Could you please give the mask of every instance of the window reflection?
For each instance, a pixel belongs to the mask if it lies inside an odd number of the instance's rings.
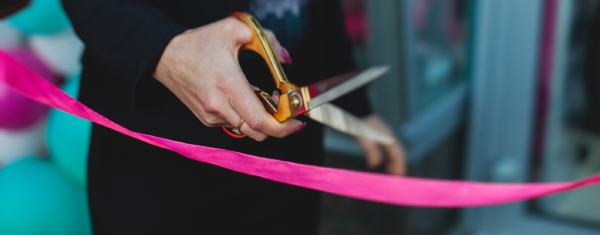
[[[563,73],[555,75],[551,82],[552,89],[548,91],[548,109],[547,124],[543,129],[545,134],[538,136],[541,140],[542,145],[533,165],[538,169],[535,177],[539,177],[541,181],[573,181],[600,172],[600,32],[596,29],[600,28],[600,1],[590,0],[582,1],[572,1],[572,8],[568,15],[569,27],[564,33],[568,34],[565,47],[565,53],[563,57],[558,58],[558,66],[564,66]],[[581,189],[536,200],[535,209],[545,215],[555,217],[568,221],[600,225],[600,205],[597,200],[600,196],[600,185]],[[539,116],[536,121],[543,120]]]
[[[412,29],[414,38],[413,49],[416,62],[416,96],[418,109],[422,108],[428,104],[434,101],[446,92],[465,79],[466,58],[467,25],[466,1],[462,0],[448,0],[444,1],[422,0],[414,0],[411,4],[408,12],[412,14],[410,20]]]

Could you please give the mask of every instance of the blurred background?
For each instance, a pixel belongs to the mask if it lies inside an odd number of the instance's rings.
[[[353,54],[359,68],[381,64],[392,65],[392,71],[369,86],[370,98],[375,109],[397,132],[407,148],[410,177],[497,182],[547,182],[576,180],[600,172],[600,0],[383,0],[379,1],[343,0],[347,33],[354,43]],[[91,123],[28,100],[0,85],[0,234],[91,234],[85,194],[85,168]],[[404,234],[425,235],[564,234],[575,235],[600,234],[600,185],[533,200],[495,206],[459,209],[399,207],[324,194],[322,202],[321,234]],[[77,97],[80,67],[79,60],[84,46],[75,35],[58,0],[31,0],[25,9],[0,21],[0,49],[7,52],[73,96]],[[364,156],[351,138],[332,130],[326,130],[327,166],[365,171]]]

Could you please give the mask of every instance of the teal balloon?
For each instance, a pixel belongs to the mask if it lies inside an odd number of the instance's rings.
[[[84,189],[86,185],[87,173],[86,169],[87,159],[91,133],[92,124],[88,121],[71,115],[57,109],[52,109],[50,113],[48,121],[47,142],[51,161],[56,165],[56,167],[78,186]],[[77,98],[80,81],[79,75],[77,75],[67,81],[62,90],[72,97]]]
[[[27,157],[8,165],[0,170],[0,234],[13,234],[28,235],[32,234],[63,235],[80,235],[91,234],[91,224],[85,191],[78,188],[65,179],[46,159],[35,157]]]
[[[26,8],[8,18],[7,21],[21,32],[28,35],[36,34],[47,35],[53,34],[59,32],[67,27],[70,23],[60,3],[60,0],[32,0]]]

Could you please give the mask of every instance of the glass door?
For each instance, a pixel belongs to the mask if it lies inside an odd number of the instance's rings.
[[[539,182],[572,181],[600,172],[600,46],[600,34],[596,31],[600,26],[600,1],[555,0],[533,1],[481,1],[477,8],[476,18],[481,24],[476,27],[476,37],[473,73],[473,80],[468,148],[467,179],[471,180],[501,182]],[[600,234],[600,185],[533,200],[496,206],[467,209],[463,211],[462,224],[475,234],[564,234],[575,235]]]
[[[566,49],[556,61],[556,66],[560,66],[560,70],[554,70],[557,74],[543,86],[540,95],[538,105],[543,112],[539,112],[538,123],[536,129],[534,157],[532,178],[541,181],[572,181],[600,172],[600,35],[600,5],[598,1],[570,1],[568,15],[562,17],[569,19],[568,28],[564,31],[567,37],[561,46]],[[532,203],[533,209],[541,215],[560,220],[600,228],[600,186],[594,186],[583,189],[543,198]]]
[[[390,71],[383,77],[369,84],[369,97],[374,110],[394,128],[406,147],[410,176],[444,179],[459,179],[463,149],[465,110],[467,102],[467,74],[470,33],[473,22],[470,13],[473,0],[412,0],[390,1],[342,0],[346,14],[347,31],[354,43],[357,64],[363,67],[371,65],[391,65]],[[359,234],[441,234],[458,223],[458,209],[420,208],[397,207],[324,195],[324,230],[332,234],[354,233]],[[329,153],[327,160],[330,166],[364,170],[364,158],[360,149],[349,137],[332,130],[326,130],[325,145]]]
[[[369,97],[376,112],[395,129],[407,148],[410,163],[418,163],[458,132],[465,115],[468,54],[469,35],[472,22],[469,14],[472,0],[447,0],[443,1],[427,0],[383,1],[345,0],[347,31],[354,42],[355,60],[360,67],[366,67],[370,65],[390,65],[391,69],[387,74],[369,85]],[[334,131],[328,130],[325,139],[325,145],[331,150],[353,154],[361,153],[356,146],[352,147],[351,141]]]

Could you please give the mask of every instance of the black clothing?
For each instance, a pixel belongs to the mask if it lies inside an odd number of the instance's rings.
[[[245,175],[188,159],[176,153],[152,146],[94,124],[88,162],[88,191],[93,230],[98,234],[315,234],[317,229],[319,196],[317,192]],[[248,11],[249,1],[111,0],[63,0],[63,4],[79,36],[86,45],[83,61],[84,67],[79,97],[82,102],[103,115],[132,130],[184,142],[233,150],[256,155],[315,165],[322,164],[322,128],[320,124],[312,122],[300,133],[282,139],[270,138],[260,144],[249,138],[234,139],[225,134],[221,128],[207,128],[171,92],[150,76],[169,40],[184,30],[201,26],[224,18],[234,11]],[[308,1],[302,10],[306,26],[300,36],[286,45],[293,59],[293,65],[283,67],[289,79],[298,85],[307,85],[324,78],[353,69],[350,44],[345,35],[339,1]],[[273,80],[264,62],[255,55],[242,55],[239,60],[250,83],[266,91],[274,90]],[[360,89],[334,103],[359,116],[364,116],[370,113],[364,89]]]

